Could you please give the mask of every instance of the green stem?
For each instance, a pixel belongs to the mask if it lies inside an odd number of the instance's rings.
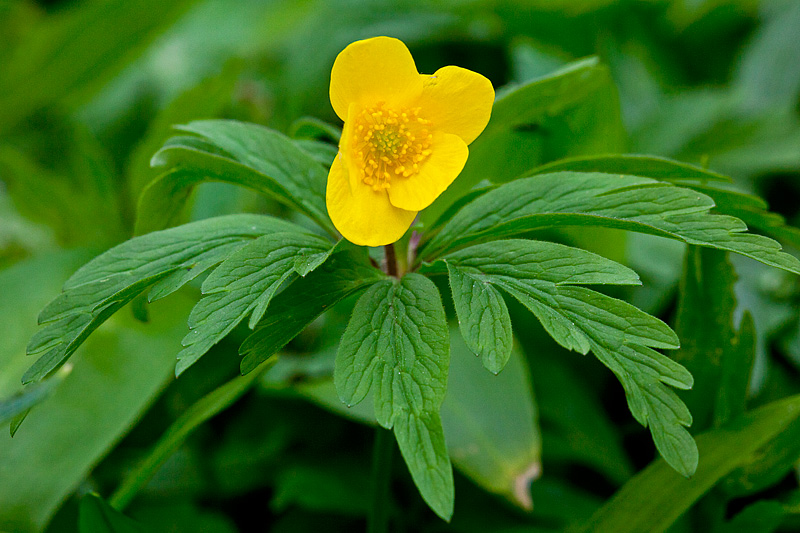
[[[380,427],[376,428],[372,460],[371,493],[372,500],[367,525],[367,533],[384,533],[388,532],[389,516],[390,489],[392,460],[395,446],[393,434],[387,430]]]

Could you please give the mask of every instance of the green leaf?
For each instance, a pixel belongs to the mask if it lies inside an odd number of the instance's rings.
[[[537,475],[540,452],[539,428],[536,423],[536,406],[526,365],[519,351],[513,350],[507,366],[501,374],[495,375],[486,372],[477,358],[473,356],[453,326],[450,330],[451,338],[451,354],[447,393],[441,407],[441,418],[448,450],[456,467],[484,489],[501,495],[519,506],[527,508],[532,504],[527,484]],[[362,403],[348,407],[339,400],[333,380],[324,379],[291,381],[293,373],[284,377],[286,384],[295,387],[301,395],[335,413],[366,424],[377,425],[372,398],[374,392],[370,392]],[[292,362],[305,370],[305,375],[320,371],[315,365],[319,359],[303,357]],[[288,357],[282,357],[278,365],[287,364]]]
[[[500,183],[513,179],[538,164],[567,157],[591,154],[620,152],[624,149],[625,139],[617,91],[609,71],[595,56],[572,63],[546,77],[534,80],[522,86],[509,88],[497,97],[489,124],[481,135],[470,147],[470,156],[464,169],[457,180],[421,215],[426,226],[435,220],[455,201],[485,179]],[[497,165],[497,160],[502,160],[504,165]]]
[[[273,218],[254,215],[232,215],[197,222],[183,226],[134,238],[107,251],[80,268],[65,284],[63,293],[42,310],[38,320],[45,325],[31,340],[28,346],[28,354],[43,354],[23,377],[25,382],[38,381],[60,366],[100,324],[152,284],[151,300],[161,298],[173,292],[256,237],[278,231],[299,231],[298,226]]]
[[[585,354],[591,349],[599,360],[616,374],[625,389],[629,407],[636,420],[650,429],[658,450],[675,469],[689,476],[697,466],[697,453],[693,441],[684,427],[691,424],[692,418],[687,408],[666,385],[685,389],[692,387],[692,376],[681,366],[651,348],[678,348],[678,339],[666,324],[629,304],[583,287],[572,285],[577,283],[594,284],[603,283],[634,284],[639,282],[636,274],[625,267],[591,253],[557,244],[534,241],[510,240],[481,244],[447,255],[444,259],[452,268],[469,273],[476,281],[498,286],[516,298],[534,314],[553,338],[564,347]]]
[[[744,413],[748,395],[750,380],[756,353],[756,328],[752,315],[746,310],[742,318],[731,349],[726,354],[723,360],[720,382],[715,404],[714,419],[714,426],[720,426]]]
[[[355,253],[342,251],[331,255],[330,259],[305,277],[296,280],[272,300],[268,314],[257,324],[253,333],[244,340],[239,352],[244,356],[241,363],[241,370],[243,374],[250,372],[263,362],[275,354],[325,311],[347,296],[353,294],[386,277],[382,272],[368,265],[365,249],[358,249]]]
[[[183,317],[190,307],[189,302],[179,296],[152,306],[150,323],[142,324],[124,312],[113,318],[108,326],[98,330],[73,360],[73,370],[55,390],[50,398],[32,410],[13,439],[4,431],[0,434],[0,530],[25,532],[42,530],[53,514],[86,477],[87,473],[132,426],[141,416],[173,374],[175,347],[186,329]]]
[[[41,382],[30,385],[7,398],[0,400],[0,425],[5,423],[11,421],[11,435],[14,435],[20,424],[31,408],[50,397],[56,388],[71,371],[71,367],[64,366],[50,378]]]
[[[519,350],[513,350],[504,371],[498,375],[488,374],[453,328],[451,332],[451,353],[447,392],[440,412],[449,452],[456,467],[483,488],[500,495],[526,510],[531,510],[534,503],[531,499],[530,484],[541,473],[541,439],[537,416],[537,407],[526,362]]]
[[[107,503],[100,497],[95,494],[87,494],[81,500],[80,506],[78,527],[79,533],[141,533],[145,531],[144,526],[122,514]]]
[[[484,367],[496,375],[503,369],[510,358],[513,340],[510,316],[504,300],[499,292],[490,285],[448,264],[449,279],[462,337],[471,351],[482,358]]]
[[[177,375],[182,373],[225,336],[248,315],[252,313],[249,324],[251,328],[262,318],[274,294],[293,275],[297,275],[296,264],[301,263],[302,274],[306,274],[312,266],[317,265],[327,257],[332,243],[320,237],[296,232],[278,232],[265,235],[242,247],[225,259],[208,277],[202,285],[203,297],[194,308],[189,317],[190,332],[183,340],[184,349],[178,354]],[[308,259],[313,257],[321,257],[322,259]]]
[[[771,533],[777,530],[781,524],[786,514],[785,506],[777,501],[767,500],[761,500],[749,505],[730,520],[715,530],[717,533],[738,533],[742,532],[753,533]]]
[[[510,353],[511,343],[510,319],[504,302],[498,291],[492,287],[482,274],[490,273],[511,280],[528,280],[534,287],[539,280],[560,285],[605,283],[624,284],[639,284],[638,276],[632,271],[618,264],[591,253],[558,244],[538,241],[506,240],[472,247],[465,251],[457,252],[446,259],[453,296],[461,330],[468,345],[477,354],[483,357],[485,367],[496,374],[502,369]],[[569,350],[573,348],[585,354],[589,347],[580,336],[570,340],[571,334],[561,335]]]
[[[132,198],[138,198],[141,192],[154,177],[155,170],[150,167],[150,160],[173,132],[173,125],[183,123],[200,117],[210,118],[219,114],[230,104],[242,67],[237,60],[228,63],[218,75],[209,78],[181,93],[155,116],[144,137],[134,148],[127,164],[127,172]],[[166,226],[153,229],[163,229]]]
[[[177,129],[199,136],[195,137],[178,136],[170,140],[152,159],[153,166],[167,167],[167,172],[151,183],[140,198],[137,231],[142,232],[152,228],[154,224],[173,219],[193,186],[206,181],[221,181],[248,187],[268,195],[280,202],[306,215],[335,236],[335,231],[327,215],[325,199],[326,170],[312,155],[296,145],[294,141],[275,131],[259,125],[227,120],[194,121]]]
[[[706,432],[697,438],[697,443],[702,459],[694,476],[688,479],[678,476],[663,460],[657,460],[621,488],[587,523],[572,531],[621,533],[647,531],[656,533],[664,531],[724,476],[740,465],[749,461],[800,416],[800,396],[793,396],[764,406],[752,411],[720,428]]]
[[[158,469],[183,443],[196,428],[234,403],[254,384],[256,380],[274,364],[275,360],[264,362],[259,369],[246,376],[236,377],[203,397],[186,410],[168,429],[151,450],[135,468],[126,474],[125,478],[109,499],[111,505],[117,509],[125,509],[139,491],[149,480]]]
[[[439,410],[445,395],[449,360],[449,334],[439,292],[433,283],[422,275],[411,273],[396,281],[386,280],[374,284],[359,299],[340,343],[337,354],[334,381],[341,400],[348,406],[359,404],[374,385],[374,402],[376,418],[380,425],[388,429],[394,428],[400,450],[424,499],[439,516],[446,520],[451,517],[454,496],[451,466],[445,445]]]
[[[733,323],[734,311],[737,305],[733,290],[736,279],[736,274],[725,252],[689,246],[686,256],[681,284],[676,323],[676,332],[681,340],[681,348],[672,354],[674,360],[686,367],[694,378],[695,387],[691,390],[680,394],[694,417],[693,432],[699,433],[711,427],[714,418],[719,409],[716,403],[720,393],[721,379],[724,368],[741,362],[728,361],[734,351],[735,333]],[[746,397],[746,390],[730,391]],[[744,365],[741,370],[749,374],[750,365]]]
[[[597,172],[609,174],[620,174],[637,176],[666,181],[683,181],[692,180],[722,182],[731,182],[730,177],[693,165],[657,156],[632,154],[624,155],[605,154],[594,156],[567,158],[542,165],[526,173],[524,177],[565,171],[582,172]]]
[[[522,179],[503,185],[481,196],[463,208],[419,251],[423,260],[478,239],[496,239],[546,227],[570,225],[590,225],[623,229],[678,239],[686,243],[734,252],[795,273],[800,273],[800,260],[781,251],[778,243],[766,237],[747,233],[745,224],[737,218],[709,213],[714,204],[712,199],[695,191],[640,177],[594,173],[559,172]]]
[[[31,32],[4,63],[0,76],[0,130],[4,130],[38,109],[51,105],[58,101],[73,107],[83,101],[140,54],[143,49],[192,5],[193,1],[163,2],[156,0],[145,0],[139,3],[118,0],[98,3],[76,4],[56,17],[48,17]]]

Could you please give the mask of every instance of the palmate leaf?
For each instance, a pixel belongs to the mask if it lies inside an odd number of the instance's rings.
[[[344,298],[357,293],[378,281],[386,279],[385,273],[369,265],[366,249],[362,248],[355,250],[337,249],[347,247],[346,241],[339,241],[344,245],[339,245],[330,258],[304,278],[298,279],[276,296],[270,304],[269,312],[257,325],[253,333],[244,340],[239,352],[244,356],[241,363],[241,370],[243,374],[249,373],[275,354],[325,311]]]
[[[209,268],[220,262],[250,241],[260,236],[277,232],[298,232],[303,230],[293,224],[270,217],[254,215],[231,215],[201,221],[135,238],[110,249],[82,267],[65,283],[62,294],[42,310],[38,321],[46,326],[31,339],[27,353],[41,356],[22,378],[24,382],[38,381],[60,366],[99,325],[151,285],[150,300],[161,298],[173,292]]]
[[[693,441],[684,427],[690,425],[692,420],[688,409],[666,385],[684,389],[691,388],[693,381],[689,371],[652,348],[676,349],[679,344],[678,338],[665,323],[626,303],[576,284],[639,284],[638,276],[628,268],[589,252],[553,243],[523,240],[504,240],[475,245],[443,257],[450,271],[455,301],[465,296],[457,291],[453,276],[471,279],[473,286],[494,286],[502,289],[517,299],[533,313],[552,337],[564,347],[584,354],[591,350],[620,380],[625,390],[631,412],[642,425],[649,427],[659,451],[669,464],[684,475],[691,475],[697,467],[697,451]],[[467,323],[467,331],[484,325]],[[472,319],[459,314],[461,323]]]
[[[359,299],[340,343],[336,359],[334,382],[341,400],[349,406],[359,404],[373,388],[375,413],[378,423],[388,429],[393,428],[399,447],[414,480],[424,499],[438,515],[447,520],[452,516],[454,496],[452,469],[446,446],[439,411],[445,395],[449,362],[449,334],[444,311],[438,289],[427,277],[414,273],[405,275],[400,281],[386,280],[375,283]]]
[[[781,251],[780,245],[772,239],[746,232],[746,226],[739,218],[709,213],[715,204],[711,198],[697,191],[641,177],[598,173],[559,172],[539,175],[505,184],[479,197],[461,209],[420,251],[420,257],[425,260],[473,241],[496,239],[556,225],[591,225],[623,229],[673,238],[691,244],[726,250],[750,257],[766,264],[800,274],[800,261]]]
[[[183,340],[184,348],[178,355],[177,375],[181,373],[224,337],[249,314],[251,329],[262,318],[273,296],[280,286],[293,275],[304,275],[327,258],[332,246],[330,242],[323,238],[295,231],[274,233],[263,236],[237,250],[218,266],[203,283],[202,290],[204,296],[193,309],[189,318],[190,333]]]

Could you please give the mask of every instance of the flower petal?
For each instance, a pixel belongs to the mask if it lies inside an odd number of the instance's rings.
[[[421,165],[418,173],[406,178],[398,176],[392,179],[391,186],[388,190],[391,203],[398,208],[419,211],[429,206],[456,178],[464,167],[468,157],[468,147],[460,136],[436,132],[430,148],[431,153],[428,159]]]
[[[417,98],[422,90],[422,82],[412,56],[403,42],[397,39],[386,37],[377,37],[369,39],[357,41],[349,45],[338,55],[331,72],[330,98],[335,111],[342,120],[346,120],[349,104],[366,102],[372,104],[381,101],[390,103],[403,102]]]
[[[338,231],[347,239],[357,245],[370,246],[379,246],[392,243],[400,239],[411,225],[417,213],[397,208],[391,204],[385,190],[376,192],[370,186],[360,183],[351,189],[347,166],[341,153],[335,159],[329,172],[326,195],[326,202],[329,215]]]
[[[488,123],[495,95],[491,82],[481,74],[456,66],[445,66],[432,75],[422,75],[424,87],[417,105],[422,107],[425,118],[431,120],[433,129],[460,136],[467,145],[475,140]]]

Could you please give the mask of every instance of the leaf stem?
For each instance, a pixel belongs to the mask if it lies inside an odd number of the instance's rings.
[[[388,532],[391,474],[391,470],[395,444],[393,433],[381,427],[376,427],[375,438],[373,447],[371,485],[371,504],[368,517],[367,528],[367,533],[384,533]]]
[[[384,246],[385,253],[386,271],[387,274],[394,277],[399,277],[398,272],[399,272],[397,258],[393,242]]]

